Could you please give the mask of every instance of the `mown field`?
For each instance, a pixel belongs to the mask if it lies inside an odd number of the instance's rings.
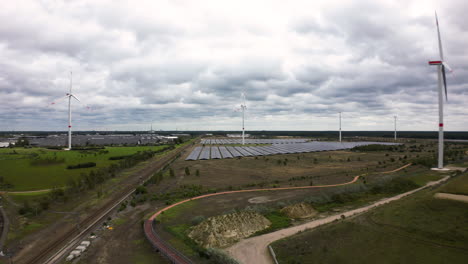
[[[116,163],[120,160],[109,160],[110,157],[130,155],[134,154],[139,151],[151,150],[156,151],[166,146],[142,146],[140,147],[107,147],[101,150],[74,150],[70,151],[52,150],[41,148],[16,148],[0,149],[0,178],[2,182],[1,190],[16,191],[38,190],[64,186],[70,179],[75,179],[83,173],[88,173],[92,170],[107,167],[114,163]],[[96,167],[91,168],[71,169],[66,168],[70,165],[75,165],[88,162],[92,162],[96,163]]]
[[[454,184],[460,185],[468,183],[468,177],[464,176],[455,178],[449,183],[434,190],[426,190],[409,197],[379,208],[366,214],[299,234],[273,243],[273,247],[280,263],[289,263],[293,264],[306,263],[465,263],[468,258],[468,210],[468,204],[460,202],[433,198],[434,193],[439,192]],[[465,184],[463,190],[468,191]]]

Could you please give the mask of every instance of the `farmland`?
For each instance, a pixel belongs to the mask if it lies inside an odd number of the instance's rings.
[[[70,179],[75,179],[84,173],[88,173],[93,170],[107,167],[118,162],[118,160],[109,160],[110,157],[125,156],[134,154],[140,151],[150,150],[155,151],[162,149],[167,146],[155,146],[151,147],[145,146],[140,147],[106,147],[105,149],[91,150],[76,150],[70,151],[52,150],[41,148],[32,148],[28,149],[22,148],[0,149],[0,174],[3,190],[12,191],[21,191],[38,190],[64,186]],[[67,169],[67,166],[79,164],[89,162],[93,162],[97,164],[94,168]]]

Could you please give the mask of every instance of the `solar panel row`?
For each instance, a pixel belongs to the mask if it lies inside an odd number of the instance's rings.
[[[245,143],[248,144],[283,144],[302,143],[307,142],[307,139],[245,139]],[[225,144],[242,144],[242,139],[201,139],[201,144],[209,145],[216,144],[222,145]]]
[[[303,153],[321,151],[327,151],[344,149],[348,149],[359,146],[375,144],[384,145],[399,145],[396,143],[374,142],[327,142],[315,141],[311,142],[290,144],[275,144],[267,146],[252,146],[246,147],[234,146],[221,147],[214,146],[196,147],[188,156],[185,160],[197,160],[220,159],[238,157],[260,156],[280,154]]]

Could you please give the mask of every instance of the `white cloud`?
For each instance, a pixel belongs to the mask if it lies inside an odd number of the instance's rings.
[[[393,114],[399,116],[401,130],[435,130],[437,126],[437,101],[435,68],[427,66],[427,60],[437,58],[437,44],[433,13],[436,5],[420,0],[406,1],[187,1],[49,1],[19,1],[3,4],[0,13],[0,129],[62,130],[66,128],[66,105],[46,106],[66,93],[69,85],[69,70],[74,72],[74,91],[84,103],[74,103],[74,127],[84,130],[108,128],[130,130],[146,129],[151,122],[160,129],[239,129],[241,115],[233,110],[240,105],[240,92],[245,89],[248,101],[247,129],[306,130],[328,130],[336,128],[336,112],[344,112],[344,128],[350,130],[392,130]],[[450,100],[446,110],[446,128],[450,130],[468,130],[466,119],[468,60],[465,47],[468,39],[468,28],[464,20],[465,1],[446,1],[438,10],[446,56],[455,71],[448,79]]]

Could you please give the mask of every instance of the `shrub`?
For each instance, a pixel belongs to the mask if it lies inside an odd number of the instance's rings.
[[[194,219],[193,217],[191,221],[192,225],[197,225],[204,221],[206,219],[205,217],[200,215],[201,216],[195,216]]]
[[[88,162],[84,163],[80,163],[76,165],[69,165],[68,164],[67,169],[75,169],[86,168],[95,167],[96,165],[96,163],[94,162]]]
[[[117,156],[109,157],[109,160],[120,160],[128,158],[132,156],[133,155],[124,155],[120,156]]]
[[[236,261],[219,249],[213,248],[207,248],[205,252],[206,255],[209,260],[209,263],[217,264],[221,263],[226,264],[238,264],[240,263]]]
[[[135,194],[143,194],[147,193],[147,191],[146,187],[142,186],[138,186],[135,191]]]

